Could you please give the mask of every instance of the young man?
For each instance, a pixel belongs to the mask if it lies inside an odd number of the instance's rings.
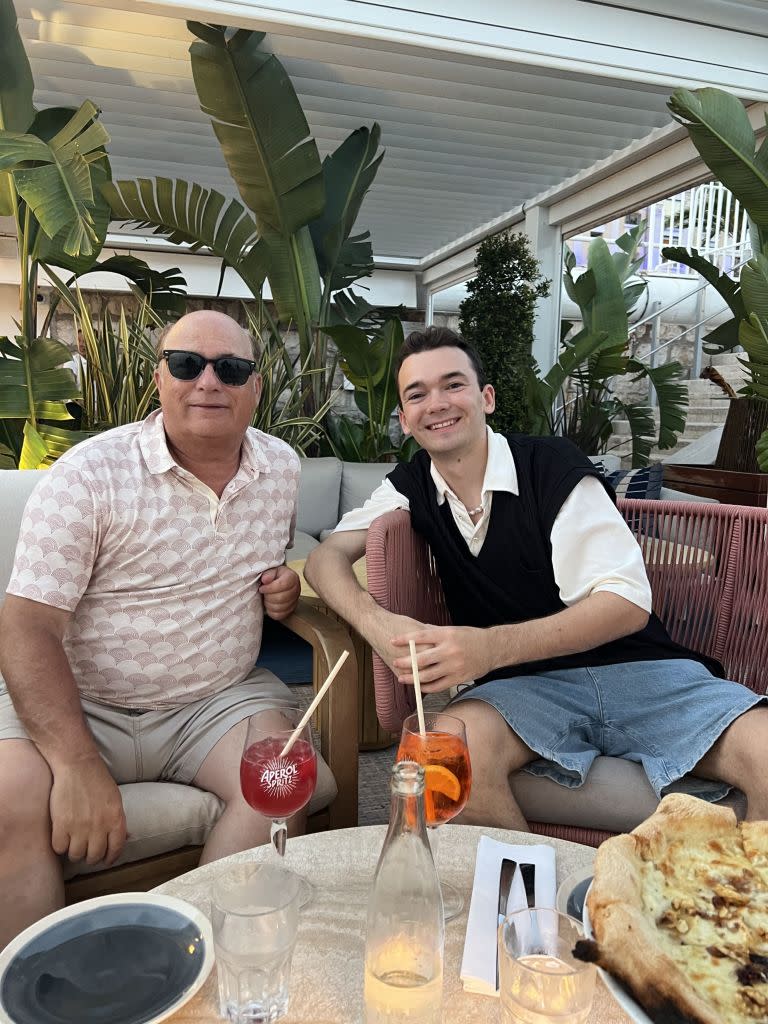
[[[24,926],[64,904],[60,856],[111,864],[125,843],[126,827],[118,783],[148,780],[184,782],[215,793],[227,806],[209,838],[202,859],[207,861],[268,841],[269,823],[247,806],[240,792],[238,768],[248,716],[276,707],[291,694],[271,673],[253,668],[260,649],[263,613],[280,620],[294,611],[300,588],[298,577],[282,563],[293,534],[300,462],[288,444],[249,427],[261,390],[251,338],[234,320],[220,313],[199,310],[180,319],[161,336],[155,376],[162,408],[143,421],[108,431],[71,449],[47,473],[27,503],[0,627],[0,719],[0,948]]]
[[[716,678],[721,667],[673,643],[651,611],[651,593],[639,548],[613,502],[613,493],[587,459],[566,439],[498,435],[484,421],[494,408],[494,393],[472,348],[449,329],[430,328],[407,337],[396,364],[401,426],[423,447],[409,465],[399,464],[362,508],[345,515],[336,530],[307,560],[306,577],[325,601],[359,630],[405,684],[413,684],[407,643],[416,641],[422,690],[433,693],[472,680],[477,684],[451,703],[451,712],[465,721],[473,769],[473,788],[461,821],[522,829],[527,827],[510,791],[508,775],[537,761],[535,770],[565,784],[581,783],[599,752],[641,762],[656,792],[689,772],[741,788],[747,795],[750,818],[768,818],[768,784],[765,777],[768,713],[760,697],[741,685]],[[414,529],[426,538],[436,559],[453,626],[432,627],[384,611],[357,584],[350,566],[365,552],[366,530],[375,518],[398,507],[410,510]]]

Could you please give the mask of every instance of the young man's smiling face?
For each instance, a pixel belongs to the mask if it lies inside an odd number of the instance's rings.
[[[480,388],[476,372],[467,354],[457,347],[447,346],[410,355],[403,361],[398,376],[398,391],[401,403],[399,415],[403,432],[411,435],[431,455],[453,455],[468,451],[484,441],[486,416],[495,410],[495,394],[491,384]]]

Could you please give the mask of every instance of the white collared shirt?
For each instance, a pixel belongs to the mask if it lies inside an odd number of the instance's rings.
[[[579,481],[563,504],[554,522],[550,535],[553,570],[561,601],[568,607],[592,593],[603,591],[615,593],[650,613],[651,608],[651,592],[640,547],[601,483],[594,477],[585,477]],[[473,523],[464,505],[453,492],[432,463],[431,475],[436,487],[438,505],[447,500],[457,526],[471,553],[476,557],[482,548],[488,530],[494,490],[519,494],[516,466],[506,438],[488,428],[488,456],[482,488],[482,513],[477,523]],[[409,510],[409,501],[386,478],[361,508],[348,512],[336,527],[336,531],[366,530],[377,517],[398,508]]]

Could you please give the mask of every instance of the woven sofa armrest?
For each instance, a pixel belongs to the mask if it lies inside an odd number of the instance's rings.
[[[366,556],[368,591],[379,605],[393,613],[408,616],[424,624],[443,625],[450,623],[442,588],[427,545],[412,529],[409,512],[397,510],[380,517],[371,524],[367,533]],[[401,684],[380,657],[374,652],[373,667],[377,717],[383,729],[398,733],[404,720],[415,708],[413,689]]]
[[[357,823],[358,805],[358,710],[357,689],[358,671],[355,651],[348,628],[342,623],[317,608],[301,597],[295,612],[281,623],[312,646],[313,654],[313,687],[316,693],[343,651],[347,650],[349,655],[316,712],[316,724],[320,737],[321,752],[333,773],[338,789],[338,795],[329,808],[329,821],[332,828],[354,827]]]

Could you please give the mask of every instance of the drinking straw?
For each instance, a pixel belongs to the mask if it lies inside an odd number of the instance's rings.
[[[279,756],[282,758],[289,752],[314,712],[349,655],[349,650],[344,650],[329,674],[327,678],[302,717],[299,723],[281,751]]]
[[[423,739],[426,733],[422,697],[419,674],[416,656],[415,642],[410,639],[409,644],[412,670],[414,681],[415,695],[420,734]]]

